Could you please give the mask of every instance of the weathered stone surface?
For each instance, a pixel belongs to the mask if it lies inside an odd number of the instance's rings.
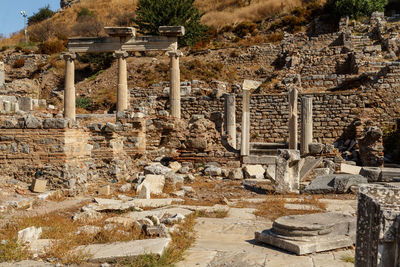
[[[170,238],[158,238],[156,239],[137,240],[126,242],[119,242],[108,244],[95,244],[87,246],[81,246],[75,249],[77,252],[82,251],[91,255],[90,261],[98,262],[99,261],[106,261],[132,257],[148,254],[152,254],[156,255],[161,256],[164,250],[169,244],[171,240]]]
[[[175,161],[171,162],[170,161],[169,168],[171,169],[175,172],[178,172],[182,166],[181,165],[179,162]]]
[[[329,193],[345,193],[349,190],[352,185],[356,185],[366,183],[368,182],[367,179],[359,175],[341,174],[331,174],[333,175],[328,175],[316,177],[305,189],[304,191],[310,193],[322,194]]]
[[[385,267],[394,266],[398,266],[400,262],[398,256],[399,251],[398,244],[400,240],[398,232],[398,225],[400,218],[400,187],[393,185],[381,185],[375,184],[373,185],[364,185],[360,187],[358,199],[356,252],[355,263],[355,267],[374,266],[380,266]]]
[[[61,118],[57,118],[55,119],[45,119],[43,123],[43,128],[48,129],[64,129],[68,127],[68,120]]]
[[[179,203],[183,202],[183,200],[178,198],[169,198],[165,199],[134,199],[129,202],[132,202],[136,207],[141,208],[157,208],[167,206],[172,204],[173,203]]]
[[[132,186],[130,183],[127,183],[123,185],[119,188],[120,193],[121,192],[129,192],[131,190]]]
[[[164,175],[155,175],[147,174],[145,178],[141,184],[137,187],[137,192],[139,192],[141,191],[143,186],[147,184],[148,188],[152,194],[160,194],[164,191],[163,190],[165,183],[165,179]]]
[[[262,179],[264,178],[265,170],[261,165],[247,165],[243,168],[244,178],[253,179]]]
[[[382,181],[382,169],[378,167],[362,167],[359,174],[368,179],[368,182],[373,182]]]
[[[84,211],[92,210],[97,211],[124,211],[128,210],[133,209],[135,208],[135,204],[131,201],[123,201],[121,200],[109,199],[96,198],[94,199],[96,203],[92,203],[85,206],[81,209]]]
[[[145,183],[146,184],[141,185],[140,191],[139,189],[138,192],[138,198],[143,199],[150,199],[151,197],[151,191],[149,185]]]
[[[32,184],[31,186],[31,190],[36,193],[42,193],[46,191],[47,180],[39,179],[35,179]]]
[[[89,222],[101,219],[103,216],[102,214],[96,211],[92,210],[87,210],[85,211],[76,213],[73,217],[74,222],[75,221],[84,222]]]
[[[82,234],[87,235],[95,235],[101,232],[101,227],[92,225],[87,225],[79,227],[77,232],[75,233],[78,235]]]
[[[354,244],[356,221],[353,216],[335,213],[319,213],[315,214],[301,215],[286,216],[278,218],[274,223],[272,228],[255,234],[256,240],[293,252],[300,255],[329,250],[350,246]]]
[[[37,129],[42,127],[43,121],[39,118],[33,116],[33,115],[30,114],[24,118],[24,124],[26,128],[31,129]]]

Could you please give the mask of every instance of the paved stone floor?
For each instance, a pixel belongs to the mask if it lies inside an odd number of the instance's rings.
[[[344,261],[343,257],[354,257],[354,250],[347,249],[304,256],[299,256],[268,246],[254,242],[254,232],[266,229],[272,227],[272,222],[265,219],[255,217],[252,213],[253,209],[240,209],[232,208],[227,217],[222,219],[210,218],[198,218],[195,228],[196,234],[196,242],[186,253],[185,259],[177,264],[178,267],[196,266],[207,267],[227,266],[234,267],[254,266],[277,267],[338,267],[353,266],[353,264]],[[331,203],[332,210],[338,211],[340,203]],[[352,213],[354,205],[345,205],[347,213]]]

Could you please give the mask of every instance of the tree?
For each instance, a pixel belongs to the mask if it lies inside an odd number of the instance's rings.
[[[158,35],[159,31],[158,30],[159,26],[185,26],[185,36],[180,39],[180,45],[193,45],[202,38],[207,28],[205,25],[201,24],[200,20],[204,13],[202,13],[193,5],[195,0],[139,0],[138,7],[134,21],[137,25],[140,32],[147,34]]]
[[[51,17],[55,14],[55,12],[51,10],[49,5],[39,9],[39,11],[28,18],[28,25],[30,26],[34,24],[45,20]]]
[[[336,17],[348,16],[352,18],[356,18],[364,16],[369,16],[376,11],[383,12],[385,7],[388,3],[388,0],[328,0],[326,6],[328,11],[329,9]]]

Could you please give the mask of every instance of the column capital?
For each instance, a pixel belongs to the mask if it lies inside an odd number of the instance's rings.
[[[183,53],[179,50],[170,50],[172,51],[167,51],[166,54],[167,56],[172,57],[182,57],[183,55]]]
[[[113,57],[120,58],[126,58],[130,55],[125,51],[119,50],[117,51],[115,51],[113,55],[115,56]]]
[[[68,60],[72,60],[76,59],[76,54],[74,53],[69,52],[64,52],[66,53],[62,53],[60,56],[61,59]]]

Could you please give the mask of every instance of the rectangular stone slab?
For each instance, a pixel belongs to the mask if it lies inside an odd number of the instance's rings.
[[[326,251],[352,246],[355,242],[355,237],[351,237],[346,235],[330,235],[320,236],[316,239],[312,241],[298,241],[280,238],[270,233],[270,230],[266,230],[264,231],[255,233],[255,239],[260,242],[268,244],[294,253],[298,255],[303,255],[318,252]]]
[[[169,244],[171,240],[170,238],[158,238],[156,239],[137,240],[126,242],[120,242],[105,244],[96,244],[85,246],[81,246],[75,249],[77,252],[81,252],[88,253],[91,255],[90,261],[98,262],[118,259],[128,257],[134,257],[149,254],[161,256]]]

